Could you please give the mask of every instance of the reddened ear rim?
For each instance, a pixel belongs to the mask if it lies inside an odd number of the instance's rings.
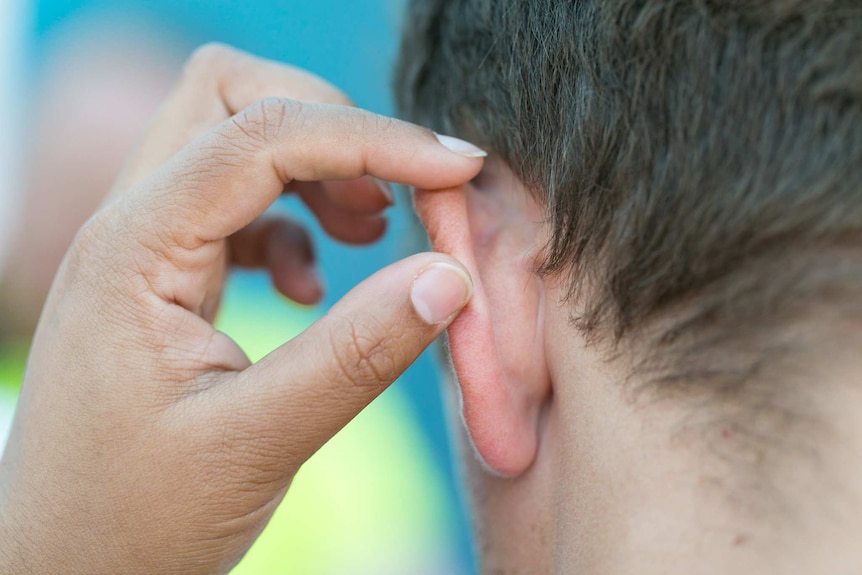
[[[502,477],[516,477],[531,467],[538,449],[538,420],[539,406],[533,406],[534,398],[519,388],[519,382],[507,381],[497,349],[488,296],[476,260],[467,210],[465,191],[460,187],[439,191],[416,191],[414,198],[417,211],[426,228],[435,251],[446,253],[463,263],[473,278],[474,294],[469,304],[448,330],[450,352],[460,391],[461,416],[478,459],[490,472]]]

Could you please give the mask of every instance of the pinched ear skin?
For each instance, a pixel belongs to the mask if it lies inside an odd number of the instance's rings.
[[[415,197],[416,209],[426,228],[435,250],[451,255],[463,263],[473,276],[474,296],[466,309],[449,328],[450,349],[461,392],[463,418],[478,456],[491,471],[504,476],[517,476],[529,469],[537,453],[542,406],[550,399],[550,382],[545,358],[543,333],[544,289],[542,280],[534,273],[531,259],[540,219],[523,190],[479,190],[471,184],[458,188],[440,191],[417,191]]]

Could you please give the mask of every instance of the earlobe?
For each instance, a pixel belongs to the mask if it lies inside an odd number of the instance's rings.
[[[539,420],[543,405],[551,396],[542,335],[543,286],[524,254],[536,235],[516,226],[536,226],[529,212],[499,203],[513,201],[514,195],[483,196],[471,189],[458,188],[444,191],[416,191],[416,208],[425,225],[435,251],[447,253],[465,264],[473,277],[475,291],[471,303],[449,329],[450,351],[461,390],[463,418],[476,451],[488,468],[501,475],[516,476],[529,469],[536,455],[539,439]]]

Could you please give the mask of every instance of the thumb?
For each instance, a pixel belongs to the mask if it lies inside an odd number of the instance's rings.
[[[466,269],[456,260],[437,252],[416,255],[384,268],[353,289],[323,317],[302,334],[279,348],[242,373],[234,383],[238,388],[230,395],[246,415],[247,425],[235,419],[235,423],[244,427],[244,435],[273,445],[258,445],[254,452],[278,457],[287,468],[298,467],[402,374],[453,320],[468,302],[472,294],[472,282]]]

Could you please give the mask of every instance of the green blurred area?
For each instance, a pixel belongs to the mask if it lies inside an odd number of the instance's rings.
[[[405,376],[318,453],[301,470],[274,519],[235,573],[246,575],[277,573],[342,574],[471,574],[471,557],[465,519],[457,501],[432,363],[426,353]],[[360,106],[391,114],[389,83],[391,63],[396,51],[401,0],[375,0],[371,2],[274,0],[251,3],[237,0],[42,0],[34,3],[34,26],[29,65],[37,79],[40,62],[49,55],[55,36],[86,29],[87,21],[117,23],[159,38],[168,38],[183,50],[206,41],[226,42],[250,52],[310,69],[346,90]],[[304,329],[363,277],[416,247],[406,208],[390,211],[390,227],[384,242],[361,250],[339,244],[324,235],[305,209],[288,200],[279,207],[310,228],[329,287],[323,308],[301,308],[275,294],[264,277],[239,274],[229,281],[218,323],[255,361]],[[29,343],[4,341],[0,343],[0,437],[13,405],[23,374]]]
[[[377,400],[317,453],[298,473],[287,495],[265,531],[233,573],[237,575],[302,574],[339,575],[412,575],[424,573],[455,573],[457,562],[450,535],[455,519],[446,496],[442,473],[432,462],[430,445],[412,417],[404,393],[394,388]],[[229,282],[216,326],[235,339],[254,362],[305,329],[321,313],[317,309],[298,306],[259,286],[251,295],[246,286]],[[24,373],[27,343],[4,345],[0,354],[0,403],[10,408]]]
[[[404,394],[397,387],[384,394],[328,443],[302,468],[266,531],[233,573],[240,575],[258,575],[282,573],[410,575],[421,573],[454,573],[455,561],[448,537],[454,521],[443,487],[442,472],[433,465],[427,440],[412,417]],[[228,285],[217,327],[235,339],[254,362],[302,331],[319,316],[319,310],[296,305],[259,286],[251,298],[247,288],[234,282]]]

